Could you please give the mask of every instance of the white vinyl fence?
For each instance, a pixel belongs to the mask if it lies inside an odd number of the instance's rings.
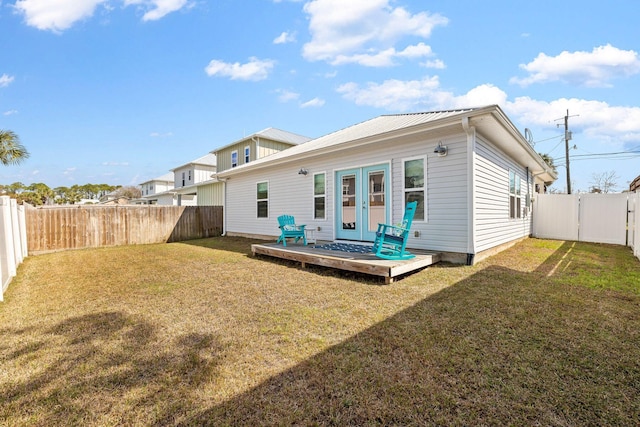
[[[7,196],[0,196],[0,301],[3,301],[3,295],[12,279],[16,274],[17,267],[27,255],[26,224],[24,206],[18,206],[16,200],[12,199]]]
[[[576,195],[554,194],[537,194],[533,206],[533,237],[542,238],[626,245],[634,248],[634,255],[640,258],[640,215],[637,211],[640,206],[640,193],[622,193],[618,194],[582,194]]]

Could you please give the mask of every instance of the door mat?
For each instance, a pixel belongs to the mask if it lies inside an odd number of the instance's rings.
[[[330,244],[315,245],[314,248],[326,250],[332,250],[345,252],[356,253],[372,253],[372,246],[362,245],[358,244],[340,243],[328,243]]]

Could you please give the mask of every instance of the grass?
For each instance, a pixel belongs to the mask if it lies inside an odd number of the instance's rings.
[[[121,247],[56,253],[26,258],[0,306],[0,425],[559,425],[637,425],[640,412],[640,263],[626,247],[529,239],[473,267],[438,264],[386,287],[377,278],[313,267],[302,271],[296,263],[249,256],[249,239],[215,238],[183,243]]]

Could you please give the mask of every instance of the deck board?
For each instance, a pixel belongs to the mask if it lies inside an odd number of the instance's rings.
[[[419,251],[411,251],[417,256],[409,260],[387,260],[381,259],[372,254],[365,254],[315,248],[313,244],[308,245],[288,243],[287,247],[274,243],[252,244],[251,248],[254,255],[262,255],[300,262],[303,268],[308,264],[316,265],[343,270],[384,277],[387,284],[393,283],[395,278],[424,268],[440,261],[441,255],[435,252]]]

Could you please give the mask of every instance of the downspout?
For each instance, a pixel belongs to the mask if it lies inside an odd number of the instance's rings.
[[[259,155],[260,141],[259,136],[258,138],[252,137],[251,140],[256,144],[255,151],[255,160],[259,159]]]
[[[222,186],[223,192],[223,231],[221,235],[221,237],[225,237],[227,232],[227,217],[226,213],[227,207],[227,199],[226,182],[228,178],[218,178],[215,173],[210,177],[215,179],[219,182],[223,182],[223,188]]]
[[[227,198],[226,183],[226,179],[224,179],[223,181],[222,179],[223,185],[223,232],[220,236],[225,237],[227,232]]]
[[[476,251],[476,231],[475,227],[476,213],[476,191],[475,187],[476,165],[475,159],[476,143],[476,128],[469,123],[469,117],[463,117],[461,123],[467,137],[467,160],[468,180],[467,185],[468,191],[467,204],[468,208],[467,254],[466,265],[470,266],[474,264],[474,259]]]

